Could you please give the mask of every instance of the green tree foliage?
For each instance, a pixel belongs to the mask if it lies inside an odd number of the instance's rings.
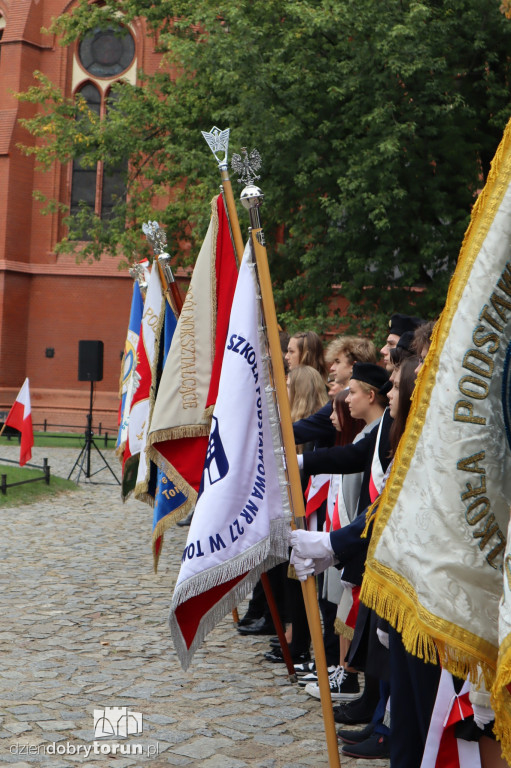
[[[96,258],[101,251],[140,252],[140,222],[156,216],[167,230],[172,248],[181,258],[196,251],[195,235],[202,236],[210,197],[215,193],[219,179],[213,159],[199,132],[215,126],[231,129],[231,152],[257,147],[263,158],[260,184],[266,198],[261,215],[267,236],[278,309],[288,327],[323,327],[333,284],[341,286],[358,326],[372,326],[395,309],[432,317],[441,309],[474,201],[511,112],[509,85],[511,23],[500,13],[498,0],[389,0],[381,4],[370,0],[219,0],[214,3],[203,0],[105,0],[99,8],[83,0],[69,16],[61,16],[53,25],[65,45],[122,10],[127,21],[145,16],[163,59],[160,70],[151,78],[142,72],[137,86],[120,86],[115,108],[102,123],[87,113],[83,102],[66,99],[44,77],[23,97],[41,105],[36,118],[26,122],[27,129],[43,139],[33,151],[44,166],[80,157],[84,165],[102,159],[113,165],[129,157],[128,203],[119,203],[111,221],[69,222],[70,235],[59,248],[71,250],[74,235],[87,224],[94,236],[85,253]],[[242,229],[247,218],[240,207]],[[172,193],[168,205],[165,196],[170,186]]]

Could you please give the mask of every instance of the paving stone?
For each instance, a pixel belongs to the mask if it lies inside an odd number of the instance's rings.
[[[52,729],[57,731],[64,730],[73,730],[76,726],[73,721],[55,720],[44,720],[40,721],[36,721],[38,726],[42,728],[45,732]]]
[[[118,487],[82,482],[77,490],[36,505],[19,505],[14,516],[5,516],[2,533],[5,555],[0,562],[0,653],[2,657],[2,691],[0,701],[0,736],[6,744],[23,743],[40,752],[27,758],[3,750],[0,763],[47,768],[105,767],[105,755],[51,755],[40,751],[48,744],[94,745],[94,710],[122,706],[143,715],[143,733],[117,739],[124,744],[141,744],[144,755],[117,754],[106,762],[121,768],[165,768],[172,766],[215,768],[328,768],[328,760],[319,703],[290,683],[284,666],[267,664],[262,655],[268,646],[268,637],[241,638],[227,615],[209,635],[186,673],[181,670],[167,625],[169,603],[188,529],[174,528],[166,537],[158,574],[153,574],[149,509],[131,498],[123,505]],[[47,456],[53,472],[67,477],[78,451],[65,449],[35,449],[34,463]],[[1,456],[17,459],[18,446],[1,447]],[[361,768],[361,762],[343,757],[342,768]],[[247,600],[239,608],[240,616],[246,612]],[[388,761],[378,761],[378,768],[388,768]],[[303,739],[304,733],[316,734],[317,738]],[[160,753],[147,755],[150,745]],[[25,552],[32,552],[29,568]]]
[[[169,717],[164,715],[155,714],[144,717],[146,721],[154,722],[154,723],[162,725],[172,724],[177,722],[176,718]]]
[[[246,768],[248,762],[220,754],[218,754],[204,760],[201,764],[201,768]]]
[[[234,741],[241,741],[245,740],[250,737],[246,734],[242,733],[236,730],[228,728],[215,725],[215,730],[222,735]]]
[[[3,722],[3,728],[10,733],[17,735],[27,731],[32,731],[32,726],[26,723],[18,722]]]
[[[173,748],[173,752],[189,757],[193,757],[197,759],[204,759],[211,756],[229,744],[228,740],[224,738],[198,738],[200,739],[195,739],[191,742]]]
[[[293,743],[294,739],[291,735],[287,735],[280,733],[259,733],[254,735],[254,740],[263,744],[274,746],[279,746]]]

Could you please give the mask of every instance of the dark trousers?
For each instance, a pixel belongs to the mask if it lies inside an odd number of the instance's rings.
[[[400,634],[390,627],[389,632],[391,703],[390,744],[392,768],[420,768],[431,717],[435,702],[441,671],[439,664],[428,664],[407,652],[404,648]]]
[[[327,666],[339,665],[340,652],[339,637],[335,632],[334,625],[337,612],[337,605],[320,596],[323,594],[324,574],[322,573],[318,575],[318,600],[323,622],[323,636]]]

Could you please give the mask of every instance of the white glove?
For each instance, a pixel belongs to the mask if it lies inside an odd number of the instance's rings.
[[[304,558],[320,559],[334,555],[330,540],[330,533],[307,531],[298,529],[290,532],[288,542],[298,556]]]
[[[376,630],[378,638],[380,642],[385,648],[389,649],[389,633],[379,628],[376,629]]]
[[[483,706],[476,704],[472,704],[473,711],[474,715],[474,721],[478,727],[482,730],[484,730],[485,725],[493,721],[495,717],[493,710],[489,707]]]
[[[297,578],[301,581],[306,581],[308,577],[314,574],[314,560],[311,558],[302,558],[297,555],[293,549],[290,558],[290,564],[294,566]]]
[[[323,572],[335,562],[333,555],[319,559],[307,558],[303,558],[296,554],[295,550],[292,548],[290,559],[290,563],[294,566],[297,577],[300,581],[304,581],[311,575],[316,575]]]

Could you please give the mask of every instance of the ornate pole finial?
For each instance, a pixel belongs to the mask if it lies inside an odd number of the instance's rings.
[[[222,130],[215,126],[213,126],[209,132],[201,131],[204,138],[218,163],[220,168],[227,168],[228,149],[230,129],[229,128]],[[223,153],[223,157],[219,157],[221,153]]]
[[[167,238],[165,231],[162,229],[157,221],[151,221],[142,224],[142,230],[151,245],[156,256],[166,252]]]
[[[260,175],[255,174],[260,169],[262,162],[261,156],[257,149],[253,149],[249,155],[246,148],[242,146],[241,151],[244,155],[244,157],[238,154],[233,155],[231,163],[233,170],[241,176],[238,179],[238,183],[242,183],[246,186],[253,186],[253,182],[260,179]]]
[[[128,271],[130,275],[139,285],[142,292],[147,291],[147,283],[145,277],[144,268],[141,263],[137,263],[130,267]]]
[[[240,149],[244,155],[234,154],[231,163],[234,171],[241,175],[237,182],[245,184],[240,196],[242,205],[249,211],[250,222],[253,229],[261,229],[259,214],[259,207],[261,206],[264,196],[260,188],[255,185],[254,181],[259,180],[261,176],[256,173],[260,168],[262,164],[262,159],[258,149],[253,149],[249,155],[246,148]],[[264,239],[262,229],[259,236]]]

